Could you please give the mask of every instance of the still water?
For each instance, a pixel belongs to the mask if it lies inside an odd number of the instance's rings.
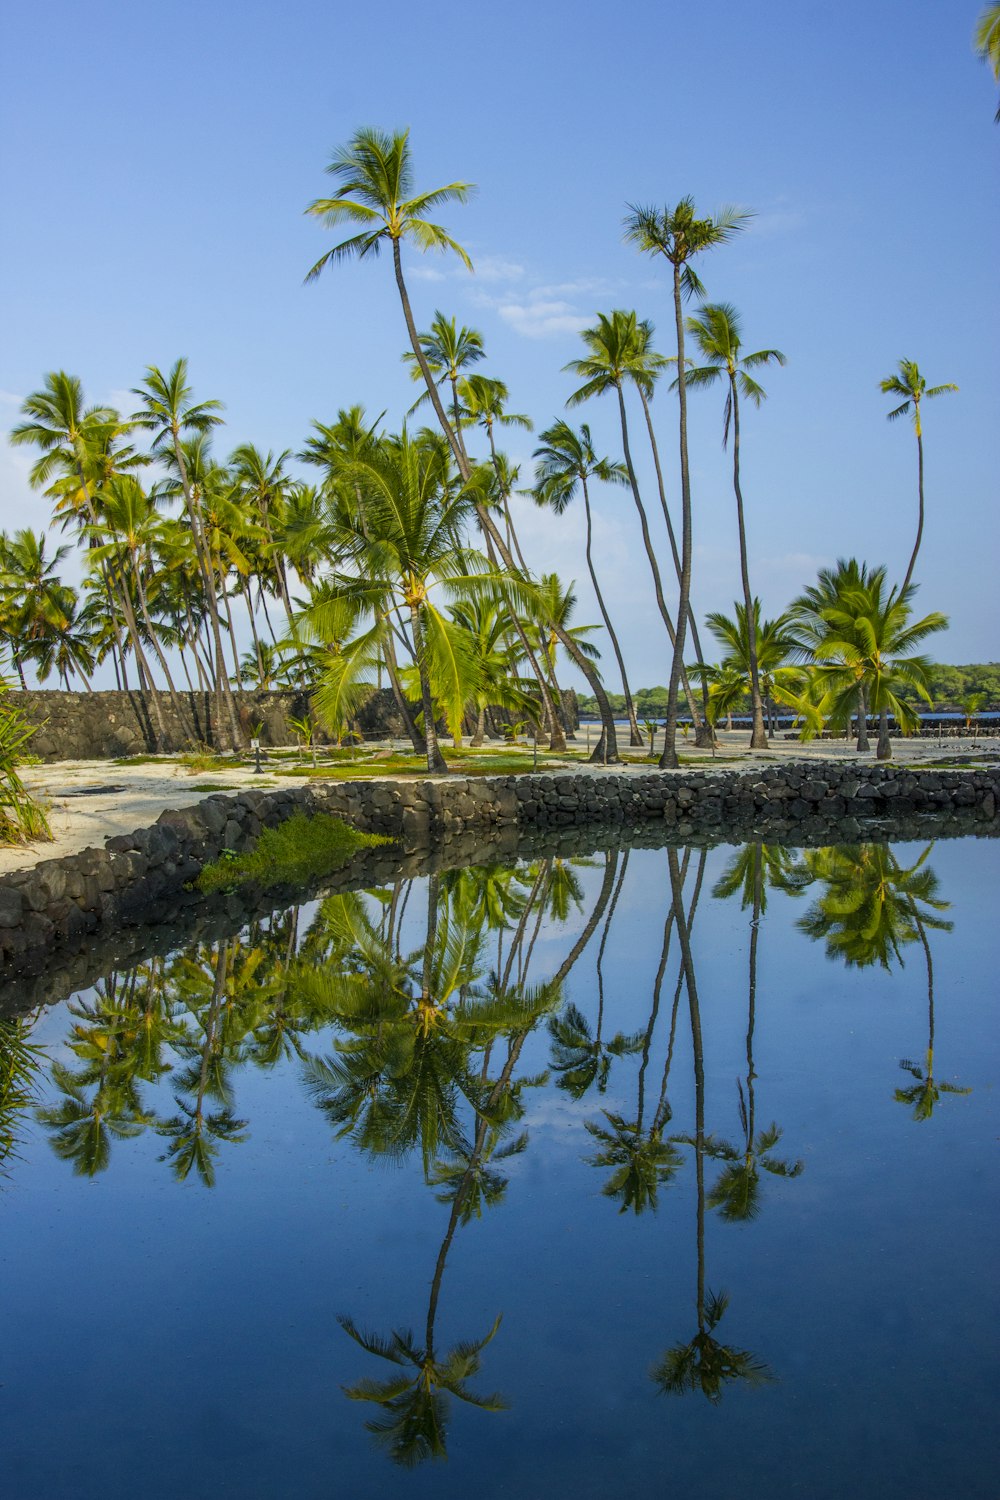
[[[161,1497],[618,1497],[995,1497],[998,1099],[998,843],[963,839],[794,851],[772,846],[636,849],[466,869],[296,906],[230,936],[118,973],[36,1016],[0,1023],[0,1491],[7,1500],[157,1500]]]

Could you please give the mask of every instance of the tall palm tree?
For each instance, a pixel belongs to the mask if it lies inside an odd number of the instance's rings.
[[[973,44],[977,55],[988,64],[996,81],[1000,83],[1000,4],[994,3],[986,6],[979,16],[974,33]],[[1000,124],[1000,105],[995,113],[995,122]]]
[[[630,729],[630,744],[635,747],[643,743],[620,644],[601,591],[592,556],[593,526],[588,480],[594,478],[606,483],[622,485],[629,481],[624,465],[596,456],[589,426],[583,423],[578,432],[562,419],[558,419],[540,435],[541,446],[532,453],[536,463],[534,496],[538,504],[549,507],[560,516],[580,491],[582,495],[586,521],[586,559],[595,595],[619,666]]]
[[[449,425],[429,362],[417,332],[402,269],[401,246],[405,239],[424,252],[428,250],[453,251],[471,272],[472,264],[466,251],[441,227],[424,216],[449,201],[466,202],[473,185],[460,181],[414,196],[408,130],[387,133],[365,127],[354,134],[347,146],[334,151],[326,171],[340,183],[332,197],[314,200],[305,212],[333,229],[345,223],[358,226],[358,232],[326,252],[309,271],[306,281],[315,280],[326,265],[352,258],[377,258],[386,240],[390,245],[394,273],[413,354],[424,378],[430,401],[460,463],[461,444]]]
[[[678,694],[683,666],[687,616],[690,604],[693,545],[691,492],[688,446],[683,297],[704,291],[691,262],[695,256],[726,242],[744,227],[749,215],[730,207],[711,217],[698,217],[693,199],[687,195],[672,208],[666,207],[661,211],[649,206],[630,206],[625,222],[625,238],[644,253],[664,256],[672,267],[673,295],[677,349],[677,385],[679,401],[679,438],[682,508],[681,578],[677,628],[669,686],[664,748],[659,762],[663,769],[678,765],[676,746]]]
[[[346,146],[335,152],[327,169],[341,184],[332,198],[316,200],[305,212],[333,227],[345,221],[361,227],[358,233],[336,245],[315,264],[306,279],[315,280],[326,264],[378,255],[384,239],[390,242],[396,283],[412,351],[423,376],[435,415],[455,458],[460,475],[467,484],[472,478],[473,469],[459,432],[448,419],[428,360],[417,333],[402,267],[401,242],[408,239],[422,249],[452,250],[471,269],[468,253],[440,227],[423,217],[443,202],[467,200],[472,185],[460,181],[411,198],[413,179],[408,130],[389,134],[368,128],[357,131]],[[562,643],[586,679],[600,707],[604,732],[592,758],[618,761],[614,715],[598,674],[567,636]],[[501,531],[489,513],[483,494],[474,501],[479,524],[510,571],[517,572],[517,565]],[[557,737],[561,726],[553,719],[553,738]]]
[[[756,632],[748,565],[744,506],[740,480],[740,396],[759,407],[767,394],[749,371],[770,363],[785,364],[785,356],[777,349],[766,349],[743,355],[740,321],[735,308],[729,303],[706,304],[686,322],[703,363],[688,370],[686,378],[690,385],[710,386],[723,379],[728,387],[724,411],[723,446],[727,446],[731,429],[733,438],[733,481],[737,511],[741,575],[748,632],[750,687],[752,714],[750,749],[763,749],[768,745],[758,671]]]
[[[905,398],[889,413],[886,420],[893,421],[911,413],[917,442],[918,458],[918,523],[914,545],[902,587],[904,592],[910,584],[921,543],[924,523],[924,465],[920,401],[934,398],[945,393],[958,391],[958,385],[947,383],[929,388],[915,361],[903,359],[898,362],[898,373],[880,380],[879,388],[883,393]]]

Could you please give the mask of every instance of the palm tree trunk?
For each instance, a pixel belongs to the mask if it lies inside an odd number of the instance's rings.
[[[682,512],[681,571],[679,586],[678,620],[669,685],[664,746],[659,763],[661,768],[676,768],[678,764],[676,745],[679,684],[684,661],[684,644],[690,599],[692,560],[692,530],[691,497],[687,433],[686,369],[684,347],[684,322],[682,302],[680,264],[673,263],[673,286],[677,352],[677,384],[679,408],[679,436]]]
[[[889,732],[889,718],[887,709],[882,708],[879,713],[879,725],[876,754],[876,758],[881,761],[891,760],[892,756],[892,750]]]
[[[921,543],[924,523],[924,467],[922,441],[922,434],[919,424],[919,406],[917,412],[918,480],[918,524],[915,542],[903,584],[901,592],[905,592],[911,581]]]
[[[383,645],[387,673],[394,699],[415,753],[422,755],[427,754],[427,743],[425,738],[420,732],[414,720],[402,688],[390,623],[385,621],[387,627]]]
[[[622,681],[627,716],[630,728],[630,744],[633,748],[644,743],[638,727],[635,708],[619,641],[610,619],[598,581],[592,558],[592,517],[586,478],[581,476],[586,522],[586,560],[598,605],[616,657]]]
[[[737,507],[741,576],[745,607],[752,709],[751,750],[767,748],[768,740],[764,724],[758,665],[756,622],[749,579],[744,507],[740,482],[740,435],[738,395],[735,377],[730,375],[733,434],[733,480]]]
[[[185,712],[173,681],[165,655],[160,645],[158,637],[150,616],[144,585],[142,580],[140,560],[136,557],[130,556],[140,611],[155,654],[160,665],[177,719],[178,730],[184,734]]]
[[[448,768],[438,744],[433,705],[427,668],[422,625],[418,605],[412,604],[410,608],[412,629],[421,693],[424,721],[424,733],[428,770],[435,774],[448,774]]]
[[[479,704],[477,708],[477,714],[475,728],[469,744],[473,748],[478,748],[482,746],[484,739],[485,732],[486,714],[485,705]]]
[[[395,277],[412,350],[423,375],[433,408],[454,455],[461,477],[467,482],[471,475],[471,467],[463,446],[448,420],[422,346],[418,338],[403,274],[398,239],[392,239],[392,246]],[[561,643],[584,676],[601,706],[603,729],[602,740],[606,748],[607,763],[618,762],[617,740],[612,712],[598,675],[561,626],[555,628]],[[513,572],[517,571],[510,551],[484,505],[477,503],[476,509],[480,524],[488,540],[492,540],[506,567]],[[523,647],[527,641],[515,615],[513,621]],[[565,743],[551,745],[552,749],[565,750]]]
[[[671,643],[675,643],[677,634],[665,601],[660,573],[649,529],[646,513],[642,502],[632,461],[628,434],[627,419],[622,388],[619,384],[616,388],[618,397],[624,454],[632,493],[639,517],[644,546],[652,575],[657,604]],[[701,728],[701,721],[685,674],[684,683],[689,709],[696,732]]]
[[[867,753],[870,748],[867,727],[868,708],[866,686],[863,681],[858,684],[858,735],[856,747],[856,753]]]
[[[648,400],[641,386],[636,385],[643,409],[653,457],[659,496],[668,534],[676,574],[679,584],[681,575],[681,563],[669,508],[667,503],[657,444]],[[715,741],[714,727],[709,721],[709,698],[707,680],[702,673],[701,692],[703,713],[705,724],[696,728],[695,744],[711,748]],[[694,611],[689,602],[688,619],[697,661],[703,668],[704,662]]]
[[[204,539],[199,511],[195,501],[180,441],[180,433],[176,428],[172,430],[173,445],[186,509],[191,527],[195,554],[201,575],[214,647],[215,669],[215,694],[217,701],[217,714],[220,726],[224,718],[228,717],[233,751],[242,749],[242,735],[235,703],[230,687],[225,665],[221,635],[221,626],[212,565]]]

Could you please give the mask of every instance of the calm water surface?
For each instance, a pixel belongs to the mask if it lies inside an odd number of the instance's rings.
[[[788,852],[776,847],[639,849],[453,872],[297,907],[233,935],[115,975],[36,1017],[0,1025],[0,1491],[7,1500],[188,1497],[697,1497],[996,1497],[998,1032],[998,843],[971,839]]]

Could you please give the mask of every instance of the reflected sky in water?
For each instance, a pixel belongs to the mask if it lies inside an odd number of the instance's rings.
[[[394,1496],[683,1494],[690,1497],[994,1496],[996,1345],[997,956],[997,842],[962,840],[795,851],[769,846],[639,849],[460,871],[311,903],[118,975],[40,1015],[0,1023],[0,1233],[2,1237],[0,1399],[4,1497]]]

